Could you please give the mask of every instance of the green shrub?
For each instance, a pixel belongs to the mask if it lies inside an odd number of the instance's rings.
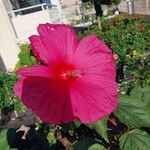
[[[0,109],[2,109],[6,107],[14,106],[16,110],[21,111],[23,108],[23,104],[22,106],[21,102],[15,94],[14,95],[13,89],[13,85],[16,83],[17,79],[16,75],[15,75],[11,73],[4,73],[0,75]]]
[[[110,4],[118,5],[121,1],[122,0],[110,0]]]
[[[28,44],[24,44],[20,47],[20,51],[18,55],[19,61],[17,63],[15,67],[14,72],[20,68],[24,66],[24,67],[27,66],[31,66],[35,64],[37,64],[37,60],[36,59],[33,55],[31,51],[31,46]]]

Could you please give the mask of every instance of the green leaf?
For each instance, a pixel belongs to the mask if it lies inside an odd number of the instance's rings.
[[[19,69],[21,68],[21,62],[19,60],[15,66],[15,67],[13,71],[14,73]]]
[[[108,118],[105,118],[97,122],[89,124],[85,124],[90,128],[93,129],[100,135],[108,142],[107,128],[107,124]]]
[[[131,96],[123,95],[119,97],[119,106],[114,113],[119,120],[125,124],[130,126],[133,127],[149,127],[150,125],[150,108],[148,104],[141,99],[136,98]]]
[[[134,97],[141,98],[142,98],[142,88],[138,86],[139,87],[135,87],[131,92],[130,95]]]
[[[99,144],[95,144],[91,146],[87,149],[90,150],[107,150],[104,148],[105,147]]]
[[[17,76],[12,73],[2,73],[4,74],[0,74],[0,109],[2,109],[6,107],[8,107],[17,106],[15,105],[20,103],[20,102],[18,98],[14,93],[13,89],[13,85],[15,84],[17,80]]]
[[[33,64],[37,64],[37,61],[35,57],[33,56],[31,56],[32,65]]]
[[[74,122],[73,120],[73,125],[74,129],[78,128],[81,124],[82,123],[76,120]]]
[[[37,64],[36,58],[33,56],[32,57],[31,50],[31,46],[27,44],[23,44],[21,47],[21,50],[19,54],[18,55],[21,66],[32,66],[33,64]]]
[[[119,145],[121,150],[150,150],[150,135],[148,134],[144,131],[137,129],[135,129],[131,131],[126,133],[120,137],[119,141]]]
[[[138,98],[142,98],[146,103],[147,101],[150,105],[150,86],[146,85],[148,86],[142,87],[144,88],[138,87],[136,87],[132,90],[130,95]]]
[[[76,150],[88,150],[89,147],[96,143],[95,140],[88,138],[86,138],[82,140],[77,142],[73,145],[73,149]]]
[[[0,150],[9,150],[10,149],[7,141],[7,130],[6,129],[1,131],[0,132]]]

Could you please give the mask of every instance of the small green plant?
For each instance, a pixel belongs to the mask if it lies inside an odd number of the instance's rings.
[[[16,66],[14,70],[14,72],[20,68],[24,66],[31,66],[35,64],[37,64],[37,60],[36,59],[32,53],[31,50],[31,46],[28,44],[24,44],[22,45],[21,45],[19,54],[18,55],[19,60],[17,64],[16,65]]]
[[[23,108],[23,106],[21,102],[18,98],[14,93],[13,90],[13,86],[16,82],[17,80],[17,76],[11,73],[4,73],[0,75],[0,109],[2,109],[6,107],[9,107],[14,106],[14,107],[17,111],[21,111]]]

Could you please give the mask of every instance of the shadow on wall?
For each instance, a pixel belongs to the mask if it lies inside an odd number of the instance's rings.
[[[5,72],[6,71],[6,67],[0,54],[0,73]]]

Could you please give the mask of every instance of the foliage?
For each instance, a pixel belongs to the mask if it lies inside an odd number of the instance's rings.
[[[108,118],[105,118],[97,122],[89,124],[87,124],[88,127],[95,130],[98,134],[102,136],[102,138],[103,138],[108,142],[107,128],[107,124]]]
[[[117,5],[122,1],[120,0],[99,0],[101,4],[102,4],[113,5],[111,4]],[[91,3],[95,0],[82,0],[83,3],[86,3],[89,2],[87,3],[91,2]]]
[[[87,149],[89,150],[107,150],[104,148],[105,147],[99,144],[94,144]]]
[[[3,150],[9,150],[10,149],[7,139],[7,129],[0,131],[0,149]]]
[[[131,92],[130,95],[133,97],[142,99],[143,101],[149,104],[150,104],[150,93],[149,95],[150,91],[150,86],[146,85],[148,86],[144,86],[143,88],[139,86],[134,88]]]
[[[74,150],[105,150],[105,148],[103,146],[99,144],[95,144],[95,141],[94,141],[90,139],[86,138],[82,140],[81,141],[76,143],[74,146]]]
[[[4,73],[0,75],[0,109],[2,109],[6,107],[13,106],[14,104],[15,109],[19,111],[20,111],[22,107],[21,102],[15,94],[14,95],[13,89],[13,85],[16,83],[17,79],[16,75],[15,75],[11,73]]]
[[[31,50],[31,46],[28,44],[24,44],[20,47],[20,51],[18,55],[19,60],[17,64],[16,65],[15,70],[14,68],[14,72],[20,68],[24,66],[31,66],[38,63],[37,62],[37,61],[33,54],[32,54]]]
[[[110,0],[110,4],[118,5],[121,1],[122,0]]]
[[[119,97],[119,106],[115,112],[115,114],[119,119],[122,122],[127,125],[131,127],[150,127],[150,111],[148,103],[144,102],[141,98],[132,97],[132,96],[123,95]]]
[[[119,142],[121,150],[139,150],[137,149],[142,150],[148,150],[150,147],[150,135],[149,135],[144,131],[137,129],[133,129],[135,130],[132,130],[126,133],[120,137]]]

